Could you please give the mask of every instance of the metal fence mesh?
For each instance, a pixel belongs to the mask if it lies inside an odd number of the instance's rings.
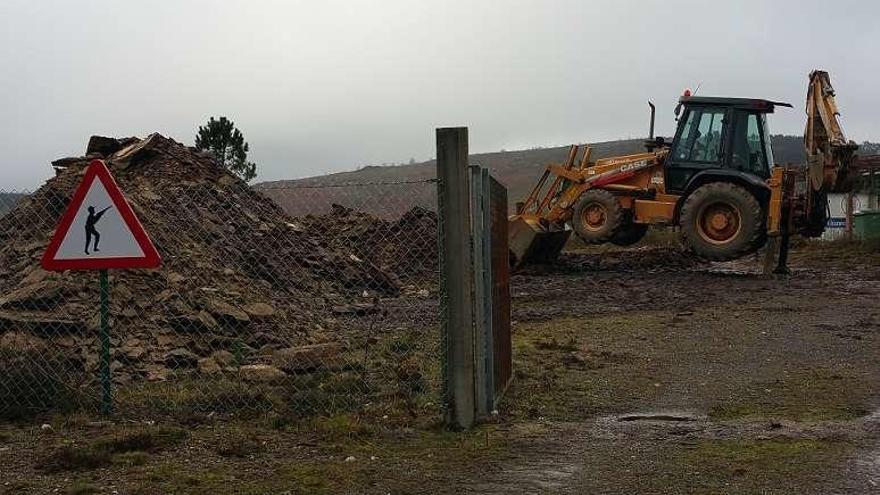
[[[355,411],[380,414],[437,414],[440,404],[441,346],[438,328],[438,284],[436,184],[433,180],[402,183],[337,184],[304,186],[268,185],[258,191],[222,174],[209,180],[147,180],[149,172],[120,170],[116,177],[164,260],[158,270],[110,271],[111,368],[116,415],[127,416],[234,414],[257,411],[302,415]],[[98,410],[100,402],[98,320],[99,285],[97,272],[48,273],[39,267],[40,258],[77,182],[78,174],[70,168],[33,193],[0,192],[0,417],[20,417],[48,411]]]

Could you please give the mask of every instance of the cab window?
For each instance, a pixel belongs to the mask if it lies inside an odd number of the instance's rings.
[[[742,112],[737,115],[736,129],[734,134],[732,160],[731,164],[732,168],[751,173],[764,178],[769,177],[769,169],[767,151],[770,143],[765,143],[765,128],[763,114],[751,114]]]
[[[687,119],[674,151],[674,156],[678,161],[695,162],[718,162],[722,152],[723,132],[725,113],[724,109],[702,108],[695,108],[688,112]]]

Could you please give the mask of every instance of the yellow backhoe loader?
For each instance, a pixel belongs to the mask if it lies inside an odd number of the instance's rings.
[[[730,260],[755,252],[773,235],[783,239],[780,251],[780,269],[784,269],[789,235],[795,233],[810,237],[821,236],[827,221],[827,192],[847,189],[847,175],[858,146],[845,138],[838,121],[838,112],[828,72],[815,70],[810,74],[806,106],[807,119],[805,142],[808,159],[807,164],[775,166],[766,116],[790,104],[758,99],[692,96],[687,90],[676,107],[677,129],[671,142],[654,135],[655,106],[651,103],[651,121],[647,152],[592,161],[590,146],[572,146],[566,163],[549,165],[535,187],[510,218],[510,247],[512,265],[549,261],[557,257],[573,231],[584,243],[630,245],[640,241],[650,225],[678,226],[683,244],[697,255],[712,260]]]

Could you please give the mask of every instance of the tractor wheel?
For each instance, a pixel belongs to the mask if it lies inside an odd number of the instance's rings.
[[[629,222],[624,224],[618,232],[612,237],[610,242],[618,246],[629,246],[638,243],[646,234],[648,230],[648,224],[638,224]]]
[[[624,219],[624,212],[616,197],[610,192],[599,189],[592,189],[582,194],[574,208],[571,223],[573,229],[586,244],[600,244],[610,241],[619,231]]]
[[[765,220],[765,213],[755,196],[745,189],[735,184],[724,182],[713,182],[700,187],[688,196],[681,210],[680,225],[684,245],[688,247],[698,256],[712,260],[723,261],[735,259],[756,251],[764,243],[760,241],[766,237]]]

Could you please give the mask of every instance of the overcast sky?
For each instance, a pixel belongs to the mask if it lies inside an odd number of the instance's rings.
[[[671,134],[675,100],[685,87],[698,87],[701,95],[761,97],[792,102],[796,109],[781,109],[770,121],[773,132],[802,134],[804,89],[811,68],[830,70],[847,134],[855,140],[880,140],[880,2],[791,0],[757,1],[488,0],[262,1],[254,0],[78,1],[4,0],[0,2],[0,189],[36,187],[53,173],[48,163],[57,157],[82,154],[89,135],[145,136],[154,130],[191,145],[196,128],[214,114],[232,118],[251,144],[251,159],[260,164],[258,180],[301,177],[351,169],[359,165],[433,158],[435,126],[469,125],[473,153],[644,136],[647,129],[647,98],[658,103],[658,132]]]

